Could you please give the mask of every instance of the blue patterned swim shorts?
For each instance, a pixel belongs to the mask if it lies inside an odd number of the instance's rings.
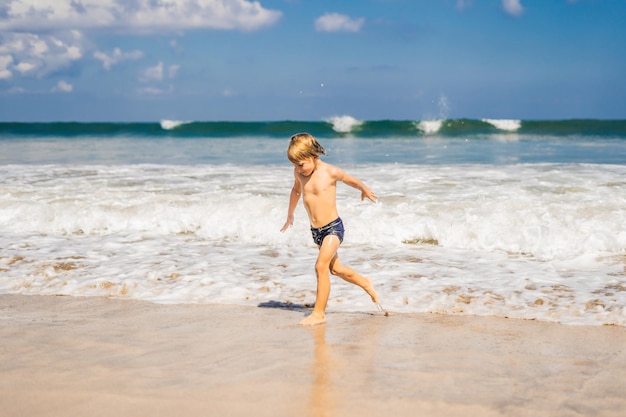
[[[312,237],[317,246],[321,246],[323,241],[325,237],[330,235],[334,235],[338,237],[341,243],[344,237],[344,227],[341,218],[337,218],[337,219],[330,223],[326,225],[319,228],[315,228],[311,227]]]

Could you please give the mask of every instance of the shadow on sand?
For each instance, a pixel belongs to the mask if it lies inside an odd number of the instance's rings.
[[[299,311],[304,312],[309,310],[314,307],[314,304],[304,303],[306,304],[298,304],[292,303],[288,301],[284,302],[273,300],[257,304],[259,308],[271,308],[287,310],[292,311]]]

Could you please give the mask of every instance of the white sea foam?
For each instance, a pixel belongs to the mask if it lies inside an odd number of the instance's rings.
[[[192,123],[188,121],[169,120],[165,119],[160,121],[160,124],[163,130],[171,130],[185,124]]]
[[[387,308],[393,311],[491,315],[576,323],[626,325],[626,283],[625,266],[626,230],[626,167],[619,165],[505,165],[421,166],[380,163],[348,170],[366,182],[380,196],[378,205],[360,201],[358,191],[340,185],[337,205],[348,230],[340,252],[344,262],[374,280]],[[298,304],[314,302],[315,280],[313,269],[316,254],[304,209],[299,205],[294,226],[284,234],[278,232],[285,219],[292,172],[287,165],[123,165],[119,166],[17,165],[0,167],[0,293],[88,295],[126,297],[169,303],[214,303],[257,304],[274,300]],[[369,311],[373,307],[361,290],[334,278],[328,310]]]
[[[444,120],[440,119],[438,120],[427,120],[416,123],[416,128],[422,132],[427,135],[433,134],[437,134],[443,124]]]
[[[325,121],[332,124],[335,131],[341,133],[350,133],[354,128],[359,126],[363,124],[363,122],[352,117],[352,116],[345,115],[343,116],[335,116],[330,118]]]
[[[514,131],[518,130],[521,126],[521,120],[505,119],[480,119],[484,122],[492,125],[498,129],[508,131]]]

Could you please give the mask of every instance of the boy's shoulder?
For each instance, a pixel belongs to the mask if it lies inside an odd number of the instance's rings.
[[[319,167],[322,168],[332,175],[340,174],[342,171],[342,169],[334,165],[328,163],[321,160],[319,160]]]
[[[323,162],[322,168],[326,173],[327,176],[334,181],[340,181],[343,179],[344,173],[342,169],[334,165]]]
[[[340,168],[334,165],[324,161],[323,160],[318,158],[318,162],[319,166],[326,167],[324,168],[329,169],[340,170]]]

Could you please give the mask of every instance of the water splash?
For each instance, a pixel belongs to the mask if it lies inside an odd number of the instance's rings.
[[[333,126],[333,130],[340,133],[350,133],[354,128],[359,126],[363,124],[363,121],[358,120],[348,115],[342,116],[334,116],[326,120],[329,124],[330,122]]]
[[[521,126],[521,120],[509,119],[480,119],[484,122],[488,123],[492,125],[498,129],[508,131],[514,131],[518,130]]]
[[[160,121],[160,124],[163,130],[172,130],[182,125],[190,123],[192,123],[188,121],[184,121],[170,120],[165,119]]]

